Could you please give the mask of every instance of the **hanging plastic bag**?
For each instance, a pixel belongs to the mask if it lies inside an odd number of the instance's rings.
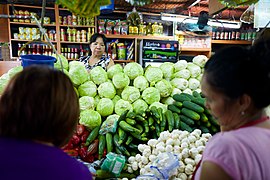
[[[241,22],[250,24],[254,23],[254,4],[250,5],[244,12],[241,16],[240,19]]]

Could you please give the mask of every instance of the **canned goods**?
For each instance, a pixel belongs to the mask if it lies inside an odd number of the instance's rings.
[[[44,24],[50,24],[50,17],[44,17]]]
[[[14,33],[13,35],[14,39],[18,39],[19,37],[18,38],[18,33]]]
[[[32,34],[32,29],[30,27],[26,27],[25,29],[25,33],[28,34]]]
[[[25,31],[24,32],[24,27],[19,27],[19,34],[23,34]]]

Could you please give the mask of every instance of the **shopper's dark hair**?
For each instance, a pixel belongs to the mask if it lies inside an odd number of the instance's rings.
[[[239,97],[244,94],[248,94],[252,99],[256,108],[260,109],[265,107],[270,104],[270,94],[269,96],[270,88],[270,39],[266,40],[261,39],[261,40],[256,42],[253,46],[246,48],[247,47],[234,46],[226,48],[218,52],[211,57],[208,61],[205,66],[205,72],[207,75],[207,79],[211,86],[221,91],[227,96],[232,99]]]
[[[78,122],[79,112],[79,106],[78,99],[71,80],[61,71],[45,66],[37,66],[33,65],[25,68],[23,71],[15,75],[11,80],[0,98],[0,136],[5,137],[24,139],[46,142],[50,142],[59,147],[67,143],[73,133]]]
[[[105,51],[107,54],[106,42],[107,44],[107,39],[105,35],[103,34],[97,33],[95,33],[91,36],[90,41],[90,45],[94,42],[96,42],[97,38],[102,38],[105,45]]]

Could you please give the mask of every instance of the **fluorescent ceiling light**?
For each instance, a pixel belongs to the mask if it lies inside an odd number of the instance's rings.
[[[194,17],[179,15],[163,13],[161,13],[161,20],[168,21],[172,21],[186,23],[190,23],[197,24],[198,18],[199,17]],[[222,27],[226,28],[239,29],[241,27],[241,23],[240,21],[236,21],[220,20],[210,19],[208,20],[208,24],[209,26]]]

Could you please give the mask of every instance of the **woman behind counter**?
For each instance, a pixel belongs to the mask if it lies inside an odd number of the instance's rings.
[[[91,54],[87,56],[82,57],[78,60],[84,63],[87,70],[90,70],[97,66],[101,66],[102,68],[106,70],[110,67],[114,65],[114,64],[113,60],[109,57],[107,56],[106,45],[107,40],[105,36],[105,35],[97,33],[96,33],[92,35],[90,39],[90,46]]]

